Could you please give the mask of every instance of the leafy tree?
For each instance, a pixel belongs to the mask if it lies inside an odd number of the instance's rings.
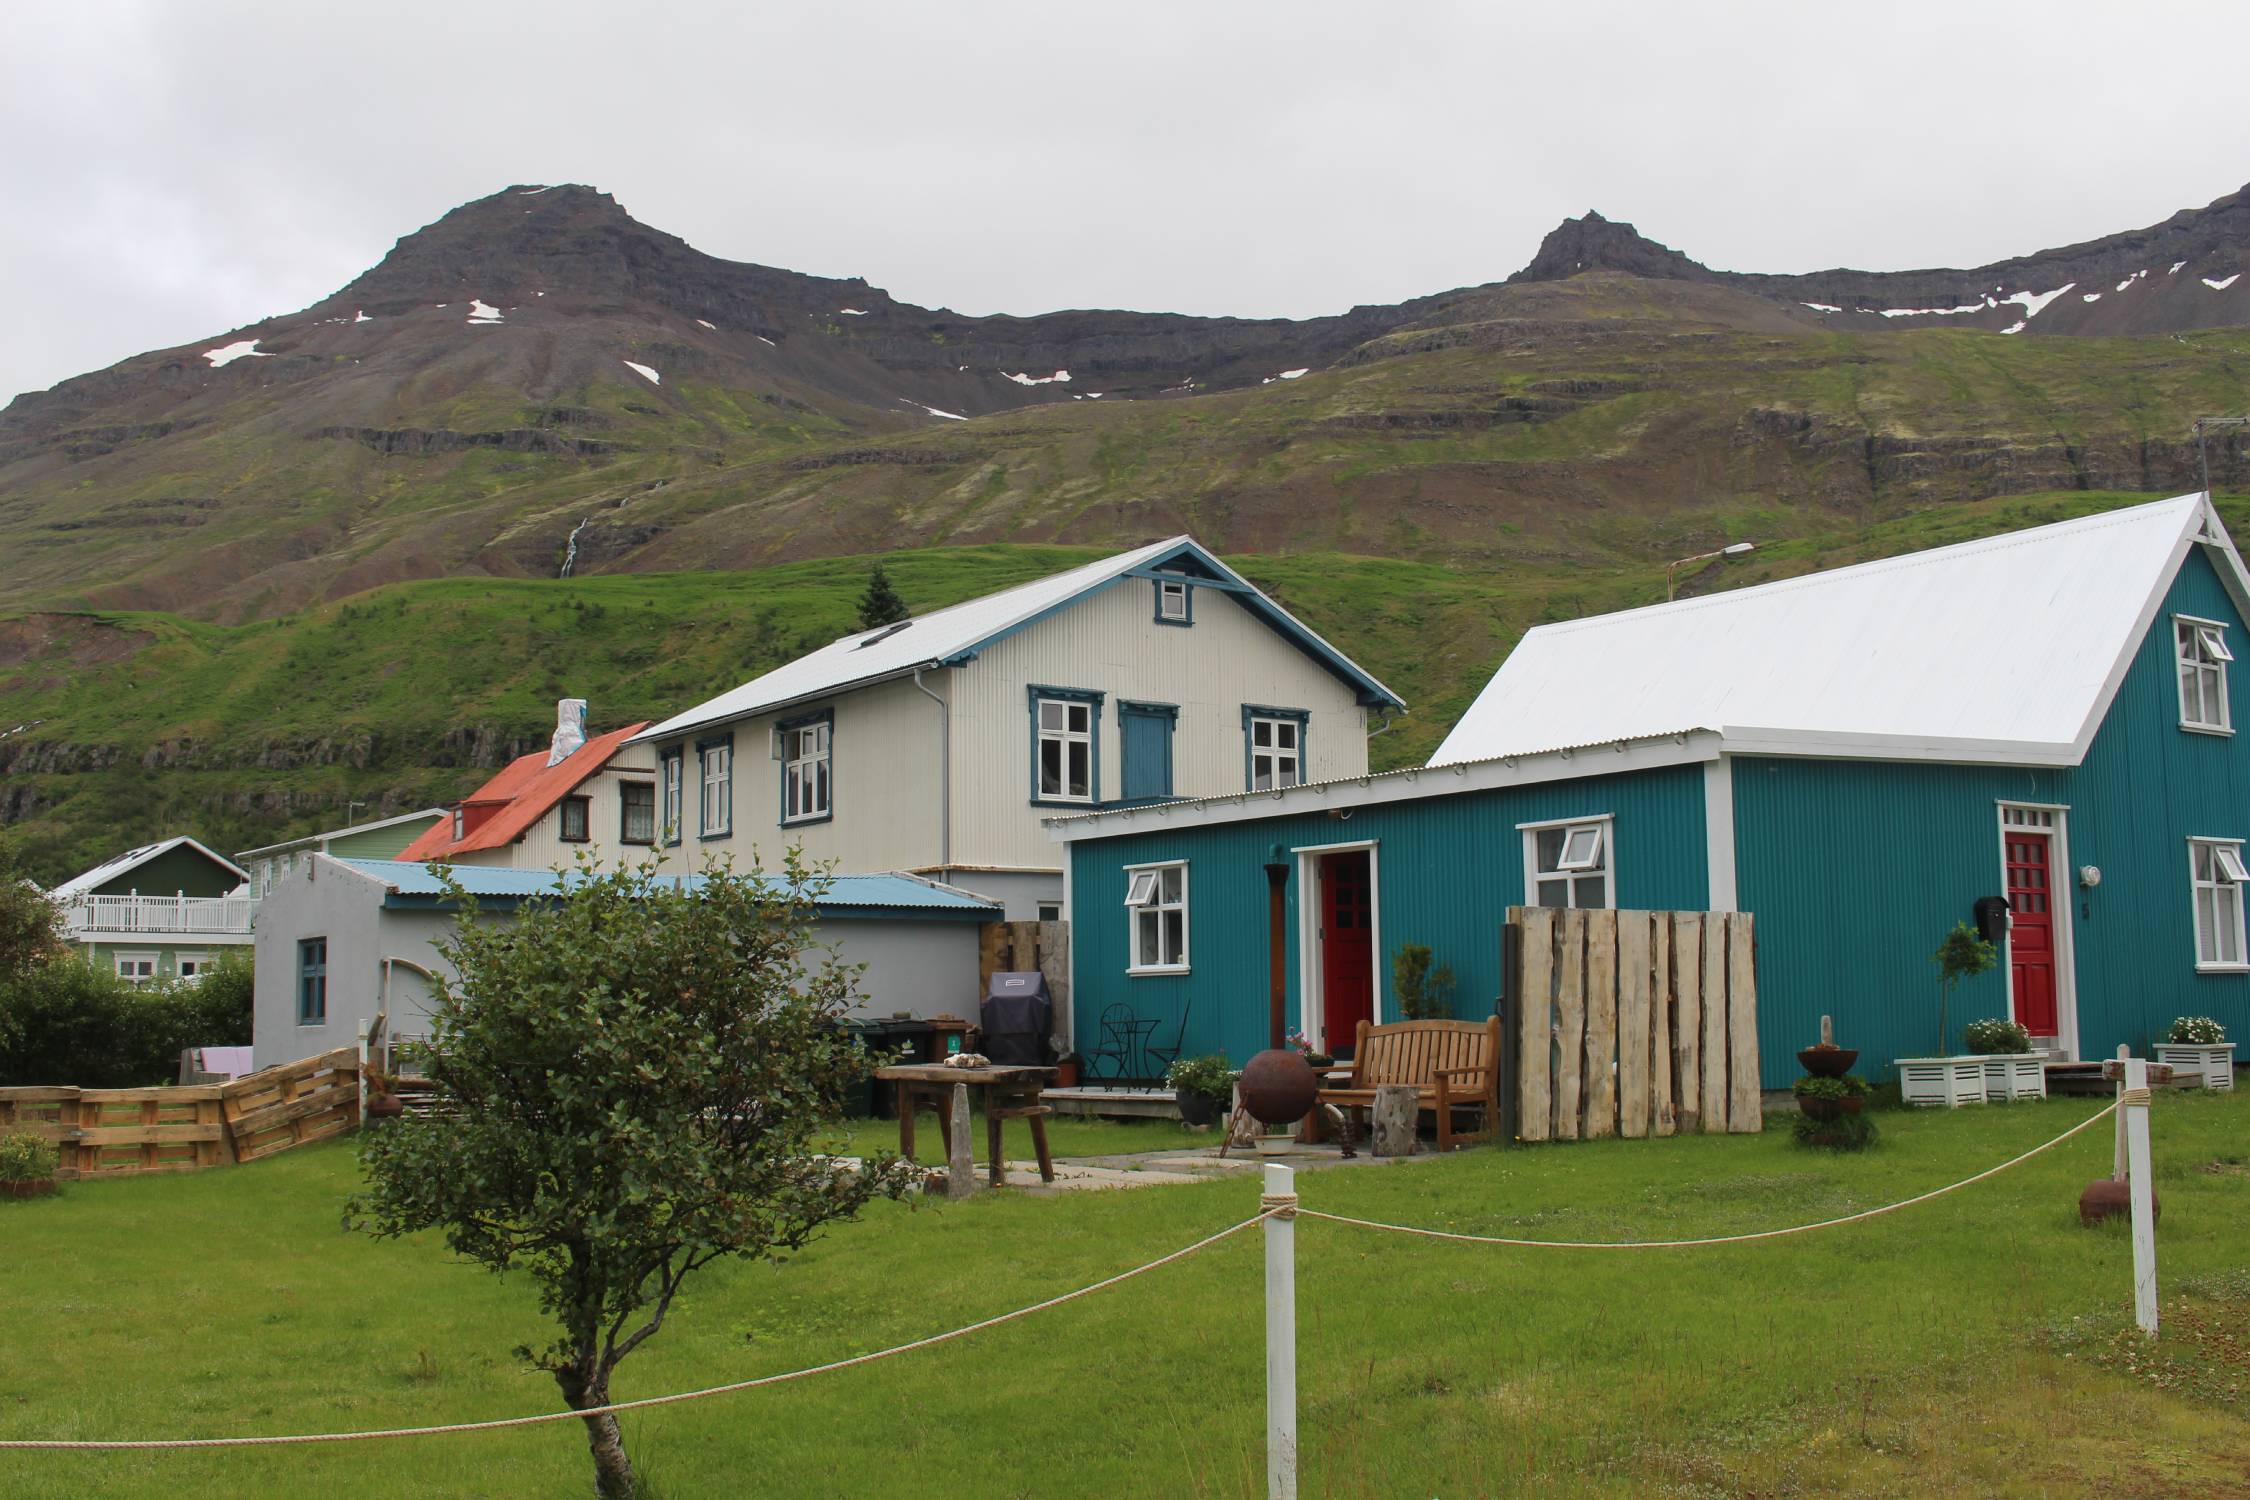
[[[428,1072],[455,1106],[444,1120],[409,1117],[373,1128],[361,1142],[364,1190],[346,1209],[346,1222],[387,1238],[436,1228],[455,1252],[498,1272],[529,1271],[557,1334],[542,1350],[518,1347],[517,1356],[550,1373],[573,1410],[607,1405],[615,1366],[657,1333],[687,1277],[723,1256],[779,1260],[878,1196],[904,1190],[905,1165],[885,1157],[848,1172],[815,1152],[816,1138],[867,1074],[867,1059],[833,1023],[848,1005],[856,972],[811,945],[813,903],[826,881],[791,852],[778,879],[714,868],[687,887],[647,866],[603,871],[586,861],[561,897],[523,907],[511,922],[479,920],[473,899],[443,872],[459,920],[442,950],[460,977],[436,984]],[[636,1481],[614,1414],[585,1417],[599,1497],[632,1495]]]
[[[0,986],[22,978],[36,964],[63,950],[59,911],[52,901],[31,882],[11,839],[0,832]]]
[[[859,601],[858,622],[861,630],[873,629],[903,621],[911,616],[905,604],[895,591],[882,565],[878,563],[872,568],[866,590]]]
[[[1987,972],[1996,965],[1998,956],[1995,946],[1982,938],[1965,922],[1957,922],[1931,957],[1939,971],[1940,1005],[1939,1049],[1941,1053],[1949,1046],[1950,1030],[1947,1017],[1952,993],[1962,979]]]

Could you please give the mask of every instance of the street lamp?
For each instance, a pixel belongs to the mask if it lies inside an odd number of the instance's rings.
[[[1756,543],[1745,541],[1729,545],[1723,548],[1675,560],[1667,565],[1667,602],[1674,600],[1676,570],[1684,565],[1747,554],[1755,550]]]

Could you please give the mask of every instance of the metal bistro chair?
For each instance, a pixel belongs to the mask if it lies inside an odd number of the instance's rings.
[[[1100,1044],[1083,1050],[1079,1054],[1082,1073],[1088,1082],[1101,1082],[1106,1075],[1101,1063],[1107,1062],[1106,1077],[1112,1081],[1122,1081],[1131,1051],[1131,1024],[1135,1015],[1130,1005],[1119,1001],[1105,1008],[1099,1020]]]
[[[1157,1045],[1152,1033],[1143,1044],[1143,1051],[1149,1066],[1156,1071],[1155,1075],[1160,1085],[1164,1071],[1178,1059],[1184,1047],[1188,1024],[1193,1008],[1192,993],[1183,1007],[1177,1027],[1169,1047]]]

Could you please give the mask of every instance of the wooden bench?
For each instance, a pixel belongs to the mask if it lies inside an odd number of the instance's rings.
[[[1420,1109],[1434,1114],[1439,1150],[1448,1151],[1455,1148],[1454,1115],[1457,1110],[1482,1110],[1486,1129],[1497,1128],[1499,1111],[1500,1019],[1495,1016],[1484,1021],[1420,1020],[1376,1026],[1362,1020],[1357,1029],[1350,1085],[1319,1090],[1317,1103],[1336,1106],[1349,1122],[1353,1111],[1371,1110],[1378,1086],[1407,1085],[1418,1090]]]

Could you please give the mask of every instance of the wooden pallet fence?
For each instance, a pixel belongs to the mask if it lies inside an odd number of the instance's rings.
[[[221,1085],[198,1085],[109,1090],[50,1087],[0,1089],[0,1131],[22,1128],[56,1143],[60,1159],[57,1177],[66,1180],[197,1170],[248,1161],[345,1131],[358,1123],[358,1063],[355,1049],[341,1049]]]
[[[1039,971],[1044,974],[1057,1019],[1069,1016],[1069,926],[1060,920],[996,922],[983,924],[980,930],[980,969],[976,994],[969,1001],[967,1015],[975,1017],[994,973]]]
[[[1754,921],[1748,913],[1660,912],[1516,907],[1509,910],[1510,996],[1514,998],[1516,1135],[1526,1141],[1653,1137],[1681,1133],[1756,1132],[1762,1128],[1757,1036]]]

